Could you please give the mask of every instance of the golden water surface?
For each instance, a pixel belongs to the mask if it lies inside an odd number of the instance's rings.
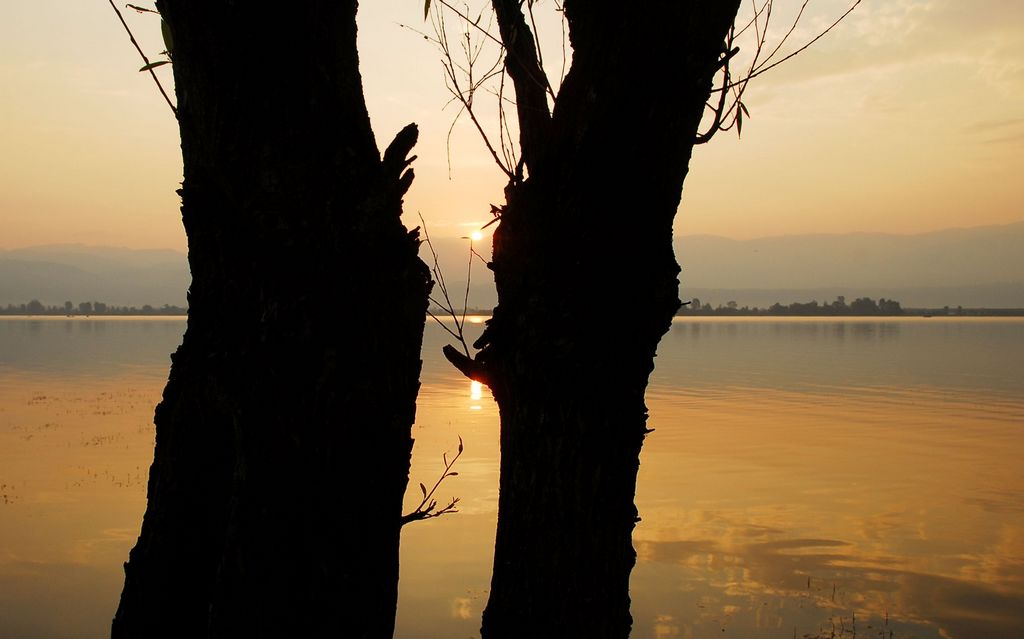
[[[643,450],[637,502],[643,518],[633,537],[639,560],[632,579],[634,638],[910,637],[963,639],[1024,637],[1024,321],[969,319],[721,319],[678,320],[662,342],[648,397],[653,432]],[[121,585],[123,563],[139,529],[153,444],[152,413],[185,323],[180,320],[0,320],[0,638],[106,637]],[[445,334],[428,327],[411,484],[432,483],[462,436],[467,449],[438,496],[461,496],[460,513],[410,525],[404,531],[397,636],[404,639],[475,637],[488,586],[497,502],[497,411],[488,393],[448,368],[439,353]]]

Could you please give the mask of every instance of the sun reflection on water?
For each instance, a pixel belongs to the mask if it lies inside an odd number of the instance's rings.
[[[482,410],[482,407],[479,403],[483,396],[483,387],[482,383],[474,380],[470,381],[470,398],[474,403],[470,405],[470,410]]]

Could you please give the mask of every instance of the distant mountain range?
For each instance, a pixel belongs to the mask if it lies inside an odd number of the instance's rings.
[[[59,305],[65,302],[97,301],[120,306],[140,306],[147,304],[159,307],[165,304],[185,306],[190,274],[186,257],[183,253],[171,250],[144,250],[76,245],[51,245],[0,251],[0,305],[21,304],[36,298],[47,305]]]
[[[714,305],[732,300],[745,304],[762,306],[776,302],[831,300],[837,295],[897,299],[906,307],[1024,307],[1024,221],[1012,224],[947,230],[911,235],[860,233],[850,234],[782,236],[741,241],[712,236],[689,236],[676,239],[676,256],[682,267],[682,297],[697,297]]]
[[[906,307],[952,307],[1024,308],[1024,221],[1015,224],[957,229],[914,235],[871,234],[799,235],[742,240],[704,235],[675,238],[676,255],[683,268],[681,298],[697,297],[713,306],[735,300],[739,305],[766,306],[770,303],[834,299],[837,295],[896,299]],[[170,250],[143,250],[75,245],[55,245],[0,251],[0,305],[25,303],[34,298],[49,305],[96,300],[117,305],[185,305],[185,294],[190,278],[185,254]],[[432,241],[452,296],[460,305],[465,291],[468,241],[440,237]],[[474,263],[469,306],[491,308],[495,300],[490,274],[479,260]],[[420,254],[429,262],[429,251],[424,247]],[[477,251],[487,256],[486,246],[477,246]]]

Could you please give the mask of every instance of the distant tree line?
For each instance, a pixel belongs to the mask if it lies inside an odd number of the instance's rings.
[[[1024,316],[1024,308],[965,308],[961,306],[936,308],[903,308],[899,301],[881,298],[877,301],[867,297],[858,298],[847,305],[844,296],[839,296],[832,303],[806,302],[795,302],[788,305],[776,303],[766,308],[742,306],[733,301],[714,307],[696,297],[681,307],[676,315],[683,316],[898,316],[902,315],[949,316]],[[68,301],[59,306],[48,306],[34,298],[30,302],[17,305],[11,304],[0,308],[0,316],[186,316],[188,308],[167,304],[157,307],[147,304],[140,307],[114,305],[96,301],[75,303]],[[490,316],[491,310],[471,307],[465,310],[465,315],[477,315]],[[436,315],[442,315],[447,311],[433,306],[430,311]]]
[[[1024,308],[1009,308],[1005,307],[997,308],[978,307],[974,308],[967,308],[960,306],[954,308],[947,305],[940,308],[909,308],[905,309],[906,313],[912,315],[922,315],[926,317],[937,316],[959,316],[982,317],[1019,317],[1024,316]]]
[[[680,308],[677,314],[687,316],[896,316],[906,314],[898,301],[881,298],[877,301],[867,297],[858,298],[847,305],[845,296],[838,296],[835,301],[828,303],[820,303],[816,301],[804,302],[795,302],[785,306],[778,302],[766,308],[740,306],[734,301],[730,301],[725,304],[714,307],[695,298]]]
[[[35,298],[29,302],[18,305],[9,304],[4,308],[0,307],[0,315],[57,316],[141,316],[187,315],[187,308],[165,304],[159,307],[155,307],[147,304],[141,307],[129,306],[118,306],[96,301],[86,301],[75,304],[71,301],[65,301],[63,305],[57,306],[47,306]]]

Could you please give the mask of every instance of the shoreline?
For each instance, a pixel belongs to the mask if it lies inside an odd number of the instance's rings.
[[[842,314],[820,313],[775,313],[764,311],[750,311],[736,310],[689,312],[683,309],[673,319],[725,318],[809,318],[832,319],[870,319],[883,320],[907,318],[973,318],[1024,317],[1024,308],[994,308],[928,309],[910,308],[899,314],[864,314],[846,313]],[[112,319],[187,319],[187,313],[136,313],[84,314],[42,313],[36,314],[0,312],[0,318],[27,319],[97,320]],[[468,323],[478,323],[491,317],[491,309],[469,309],[464,313],[457,313],[460,319],[465,315]],[[437,309],[431,309],[431,313],[439,319],[451,321],[452,316]]]

